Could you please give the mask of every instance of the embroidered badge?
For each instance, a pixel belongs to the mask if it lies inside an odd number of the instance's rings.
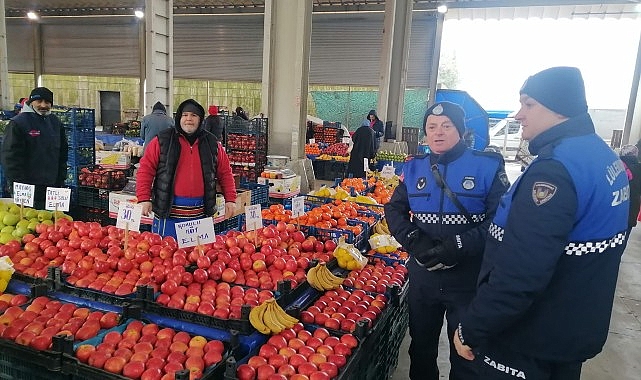
[[[552,199],[556,192],[557,188],[555,185],[545,182],[535,182],[532,189],[532,198],[535,204],[539,206],[547,202]]]
[[[40,131],[38,130],[30,130],[28,133],[29,135],[33,137],[37,137],[40,136]]]
[[[510,184],[509,181],[508,177],[505,171],[504,171],[499,174],[499,178],[501,182],[505,187],[509,187]]]
[[[427,182],[425,177],[420,177],[417,182],[416,185],[417,190],[423,190],[426,186],[426,182]]]
[[[466,190],[472,190],[475,186],[475,178],[470,176],[465,176],[462,183],[462,187]]]
[[[441,104],[440,104],[435,107],[434,108],[431,113],[434,115],[438,115],[437,116],[442,114],[444,110]]]

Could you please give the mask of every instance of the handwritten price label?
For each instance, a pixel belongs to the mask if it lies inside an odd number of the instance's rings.
[[[126,229],[134,231],[139,231],[142,209],[141,205],[128,202],[120,202],[118,210],[116,225],[117,228]]]
[[[28,207],[33,207],[34,201],[35,185],[26,184],[15,182],[13,184],[13,199],[15,204],[19,205],[21,204]]]
[[[175,224],[178,246],[181,248],[192,247],[201,244],[207,244],[215,241],[214,223],[212,217],[177,223]]]
[[[46,199],[45,208],[46,210],[63,211],[69,211],[71,194],[71,189],[67,188],[59,188],[47,187],[46,192]]]
[[[304,214],[305,212],[304,207],[304,196],[297,196],[292,199],[292,216],[294,217],[298,217]]]
[[[255,230],[263,227],[263,223],[261,211],[261,204],[256,204],[258,205],[245,206],[246,224],[246,231]]]

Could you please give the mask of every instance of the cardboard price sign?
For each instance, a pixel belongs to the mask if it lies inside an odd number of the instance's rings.
[[[305,207],[304,203],[305,197],[303,196],[297,196],[292,199],[292,216],[294,217],[298,217],[304,214],[305,212]]]
[[[367,158],[363,158],[364,170],[365,172],[369,172],[370,171],[369,164],[369,159]]]
[[[46,197],[45,210],[60,211],[69,211],[71,194],[71,189],[67,188],[59,188],[47,187],[46,192]]]
[[[15,182],[13,184],[13,200],[16,205],[23,205],[29,207],[33,207],[34,203],[35,185],[26,184]]]
[[[215,235],[213,218],[210,217],[206,218],[177,223],[175,225],[178,246],[181,248],[191,247],[203,244],[211,243],[215,241]]]
[[[385,165],[382,169],[381,172],[381,176],[384,178],[392,178],[395,174],[395,169],[393,166],[389,165]]]
[[[248,231],[252,230],[256,230],[263,227],[263,223],[261,211],[261,204],[256,204],[258,205],[245,206],[246,224],[246,230]]]
[[[116,225],[117,228],[136,231],[139,231],[140,223],[142,212],[142,205],[136,204],[129,202],[121,202],[119,205],[117,218]]]

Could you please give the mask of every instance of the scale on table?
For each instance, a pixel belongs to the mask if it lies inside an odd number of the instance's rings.
[[[296,176],[295,172],[294,172],[290,169],[286,168],[282,168],[271,166],[266,166],[263,171],[266,175],[267,174],[271,176],[265,178],[279,179],[283,179],[292,178]],[[273,176],[270,175],[273,174]]]

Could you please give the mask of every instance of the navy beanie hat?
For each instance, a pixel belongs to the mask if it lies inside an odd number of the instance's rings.
[[[152,110],[160,110],[166,112],[166,107],[159,101],[155,103]]]
[[[427,133],[426,127],[426,123],[428,116],[432,115],[439,116],[447,116],[452,122],[457,129],[461,138],[464,134],[466,129],[465,124],[465,113],[462,107],[457,104],[451,102],[443,101],[434,104],[427,110],[423,120],[423,127]]]
[[[552,111],[567,117],[573,117],[587,113],[588,109],[586,100],[584,82],[580,70],[575,67],[552,67],[531,76],[527,79],[520,90],[519,94],[525,94],[532,98]]]
[[[38,88],[34,88],[31,92],[28,100],[28,104],[36,100],[42,100],[47,101],[52,104],[53,104],[53,95],[52,91],[45,87],[36,87]]]

